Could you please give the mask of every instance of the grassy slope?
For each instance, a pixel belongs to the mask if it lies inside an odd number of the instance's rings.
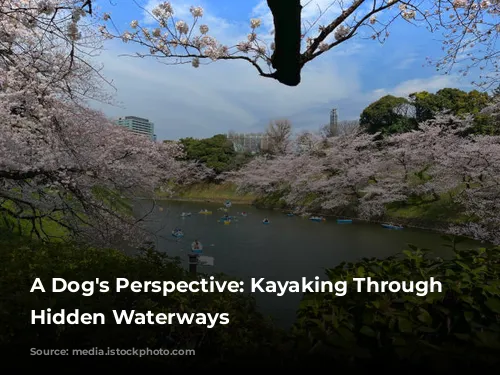
[[[236,203],[251,204],[256,198],[256,196],[252,194],[242,194],[238,193],[235,185],[231,183],[227,183],[217,184],[212,183],[208,184],[198,184],[187,187],[181,187],[177,188],[173,198],[171,199],[198,201],[204,201],[223,202],[228,199]],[[157,195],[161,198],[161,193]]]
[[[51,242],[57,242],[67,240],[71,234],[69,230],[55,221],[45,217],[35,221],[24,219],[18,220],[4,212],[0,216],[0,231],[11,232],[18,235],[23,236],[36,238],[34,228],[38,232],[43,240],[48,240]],[[95,186],[93,190],[96,197],[106,203],[108,207],[124,215],[133,215],[131,203],[127,200],[122,198],[119,193],[101,187]],[[3,208],[15,212],[17,207],[10,201],[6,201],[0,204],[0,209]],[[76,209],[74,214],[83,219],[86,218],[80,209]],[[51,217],[63,220],[63,216],[52,212]],[[71,200],[66,203],[71,204]],[[29,215],[28,211],[26,214]],[[40,212],[35,213],[40,214]]]

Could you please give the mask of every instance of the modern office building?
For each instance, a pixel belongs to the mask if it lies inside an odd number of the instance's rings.
[[[268,148],[268,136],[264,133],[235,133],[229,132],[227,137],[233,144],[235,151],[240,152],[247,152],[258,153]]]
[[[154,124],[147,119],[134,116],[128,116],[119,118],[115,121],[117,125],[125,127],[134,133],[145,136],[149,137],[151,140],[156,141],[156,136],[154,133]]]

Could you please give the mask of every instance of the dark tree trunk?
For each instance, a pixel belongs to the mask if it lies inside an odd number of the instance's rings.
[[[290,86],[297,86],[301,80],[300,72],[302,67],[300,54],[301,40],[301,11],[302,7],[299,0],[267,0],[268,5],[273,15],[275,30],[275,50],[271,58],[273,67],[276,71],[271,75],[281,83]]]

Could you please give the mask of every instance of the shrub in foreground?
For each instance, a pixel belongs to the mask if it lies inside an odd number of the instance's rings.
[[[116,293],[97,293],[86,298],[80,293],[53,293],[46,287],[46,293],[39,292],[29,293],[35,279],[39,277],[45,286],[51,286],[51,278],[55,277],[82,282],[96,279],[109,280],[111,286],[114,279],[120,277],[138,281],[155,280],[189,281],[194,277],[181,267],[179,259],[172,259],[151,249],[144,250],[140,256],[130,257],[119,251],[61,244],[44,244],[10,239],[0,243],[0,288],[2,295],[0,302],[0,321],[6,322],[0,326],[0,345],[19,348],[28,354],[30,348],[137,348],[196,349],[196,356],[181,356],[147,357],[147,360],[186,366],[204,364],[208,366],[236,358],[266,358],[274,354],[275,340],[279,335],[270,322],[257,312],[255,302],[250,296],[241,294],[215,293],[172,293],[165,297],[160,293],[133,293],[127,290]],[[212,328],[200,325],[116,325],[111,310],[134,310],[138,312],[189,313],[229,313],[230,325],[216,325]],[[49,308],[53,311],[79,309],[81,313],[103,313],[106,317],[106,325],[30,325],[31,310],[40,310]],[[225,275],[218,275],[219,280],[229,280]]]
[[[294,330],[297,337],[307,338],[303,344],[331,357],[347,359],[360,363],[374,362],[420,364],[449,368],[452,364],[461,367],[498,362],[500,351],[500,253],[499,248],[457,251],[454,259],[446,260],[432,256],[428,251],[411,246],[411,250],[403,250],[403,256],[396,256],[385,259],[364,259],[355,263],[343,263],[327,271],[330,281],[336,281],[370,277],[374,280],[417,281],[432,278],[442,282],[442,293],[434,292],[422,297],[407,293],[380,293],[356,292],[356,283],[351,283],[347,295],[342,297],[327,293],[305,295],[298,312],[298,317]]]
[[[340,297],[328,293],[306,294],[299,308],[295,325],[288,333],[279,330],[260,314],[253,298],[245,294],[207,293],[173,293],[165,297],[156,293],[98,293],[86,298],[79,293],[29,293],[35,278],[39,277],[45,284],[55,277],[78,281],[124,277],[130,280],[157,280],[188,281],[194,278],[180,264],[179,259],[172,259],[151,249],[146,249],[138,256],[132,257],[115,250],[106,250],[63,244],[44,244],[9,238],[0,240],[0,322],[0,345],[28,352],[29,348],[133,348],[196,349],[196,356],[142,357],[139,363],[165,366],[202,367],[221,365],[298,367],[303,366],[307,368],[333,366],[337,369],[347,366],[362,367],[375,365],[398,368],[425,364],[425,369],[475,366],[494,363],[500,356],[499,318],[500,314],[500,249],[457,250],[455,259],[447,260],[433,257],[425,250],[413,248],[398,256],[381,259],[364,259],[355,263],[342,264],[326,271],[331,281],[349,280],[355,277],[370,277],[374,280],[426,280],[433,277],[443,283],[443,292],[420,297],[405,293],[357,293],[352,283],[346,296]],[[111,323],[104,325],[30,325],[30,310],[73,310],[77,308],[82,312],[102,312],[112,321],[111,310],[135,310],[139,312],[182,312],[230,313],[230,324],[209,328],[199,325],[118,325]],[[140,359],[119,357],[120,364]],[[217,275],[218,280],[230,279],[223,275]]]

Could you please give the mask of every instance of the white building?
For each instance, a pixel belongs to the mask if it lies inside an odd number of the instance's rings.
[[[134,133],[148,137],[155,142],[156,136],[154,133],[154,124],[147,119],[134,116],[125,116],[127,117],[120,118],[114,121],[117,125],[125,127]]]
[[[268,148],[268,136],[264,133],[235,133],[229,132],[227,137],[233,144],[235,151],[240,152],[247,152],[258,153]]]

